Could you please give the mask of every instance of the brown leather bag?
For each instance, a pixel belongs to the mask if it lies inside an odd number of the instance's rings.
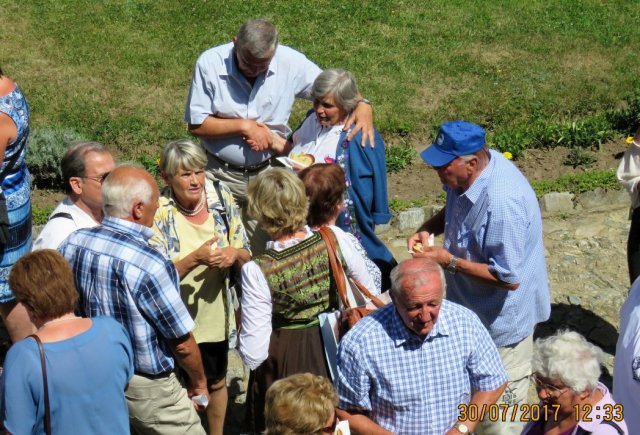
[[[318,230],[326,245],[330,262],[331,270],[338,292],[339,297],[344,307],[341,312],[340,329],[340,336],[342,336],[357,323],[361,319],[375,310],[363,306],[351,307],[347,295],[347,282],[342,264],[338,261],[336,246],[337,242],[335,236],[329,227],[323,226]],[[349,277],[349,281],[365,296],[370,299],[377,308],[381,308],[385,305],[381,300],[374,296],[357,280]]]

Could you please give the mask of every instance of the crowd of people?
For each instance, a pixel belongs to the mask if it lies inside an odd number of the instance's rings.
[[[164,188],[140,166],[117,162],[101,143],[84,141],[71,144],[60,163],[67,194],[31,244],[30,177],[24,162],[30,112],[20,88],[0,72],[0,314],[13,344],[4,360],[2,421],[6,431],[13,434],[46,433],[223,434],[228,402],[226,380],[229,349],[236,348],[250,373],[246,409],[246,432],[276,434],[615,434],[640,433],[640,283],[636,282],[623,308],[613,392],[600,382],[602,351],[575,332],[563,331],[534,341],[535,326],[549,318],[551,309],[539,205],[529,182],[511,161],[486,146],[484,129],[467,121],[446,121],[420,157],[438,174],[447,197],[445,206],[406,240],[412,258],[399,264],[375,232],[375,225],[389,222],[384,142],[374,126],[371,105],[361,94],[351,73],[340,69],[323,70],[299,52],[281,44],[272,23],[259,19],[243,23],[232,42],[206,50],[196,62],[185,113],[188,131],[199,140],[177,139],[164,145],[159,166]],[[338,281],[348,282],[348,305],[372,311],[339,337],[335,376],[330,374],[326,338],[318,316],[347,309],[338,292]],[[295,132],[287,124],[296,97],[313,101],[313,108]],[[368,302],[387,291],[391,302],[374,310]],[[529,386],[536,388],[540,403],[529,402]],[[442,235],[442,246],[433,246],[433,235]],[[334,257],[343,268],[336,272]]]

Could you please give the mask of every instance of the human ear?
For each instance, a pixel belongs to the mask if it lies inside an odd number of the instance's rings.
[[[72,191],[74,193],[79,196],[82,192],[82,182],[80,177],[70,177],[69,180],[69,184]]]

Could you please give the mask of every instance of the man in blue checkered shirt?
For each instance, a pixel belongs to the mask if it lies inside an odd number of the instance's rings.
[[[348,419],[353,432],[357,434],[455,434],[473,431],[483,409],[487,412],[505,388],[507,377],[496,348],[477,316],[469,310],[457,304],[442,299],[447,285],[442,268],[432,260],[412,259],[399,264],[391,273],[393,303],[376,311],[359,322],[341,341],[338,354],[338,380],[337,387],[340,398],[337,414],[340,419]]]
[[[103,183],[102,190],[105,218],[100,226],[76,231],[58,248],[72,266],[76,286],[80,294],[79,309],[87,317],[106,315],[113,317],[125,327],[132,342],[135,372],[126,392],[132,433],[185,434],[205,434],[193,403],[174,375],[175,360],[188,374],[187,384],[189,396],[208,393],[199,350],[191,332],[194,323],[180,297],[178,274],[172,262],[149,245],[147,241],[153,234],[151,227],[158,204],[159,192],[155,181],[145,170],[124,165],[113,170]]]
[[[526,403],[531,371],[532,335],[536,324],[548,319],[550,314],[550,299],[543,243],[542,224],[539,206],[535,194],[524,176],[513,163],[498,152],[485,147],[485,130],[474,124],[462,121],[455,121],[442,124],[434,143],[421,153],[422,158],[437,171],[447,194],[447,201],[443,210],[428,221],[407,241],[410,250],[417,241],[425,244],[424,252],[414,255],[432,259],[447,269],[448,298],[474,311],[488,330],[498,349],[509,376],[509,384],[499,402],[521,410],[513,405]],[[525,424],[518,415],[507,422],[485,422],[476,431],[482,434],[520,434]],[[444,234],[443,247],[427,247],[429,234]]]

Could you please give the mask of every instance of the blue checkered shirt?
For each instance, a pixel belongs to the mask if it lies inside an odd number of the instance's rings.
[[[105,315],[113,317],[123,325],[131,338],[134,354],[134,364],[136,372],[153,375],[171,371],[174,367],[174,358],[166,340],[184,337],[195,325],[180,297],[178,274],[172,262],[146,243],[153,234],[151,228],[113,217],[105,217],[101,225],[94,228],[78,230],[69,236],[58,249],[72,266],[76,288],[80,293],[79,309],[82,314],[90,317]]]
[[[483,284],[461,273],[447,274],[447,298],[473,310],[478,315],[498,347],[514,344],[529,336],[537,323],[547,320],[550,314],[550,297],[543,243],[542,223],[538,201],[526,178],[514,165],[499,153],[491,150],[491,161],[465,193],[459,193],[445,186],[447,197],[445,211],[444,248],[454,255],[475,262],[488,264],[489,270],[503,282],[520,285],[516,291],[510,291]]]
[[[435,325],[424,341],[406,327],[391,303],[361,320],[341,341],[338,353],[338,380],[337,387],[340,398],[339,407],[346,410],[364,411],[377,424],[390,431],[400,434],[442,434],[456,422],[459,414],[458,405],[469,403],[472,390],[487,391],[495,390],[508,380],[495,345],[474,312],[444,299]]]

